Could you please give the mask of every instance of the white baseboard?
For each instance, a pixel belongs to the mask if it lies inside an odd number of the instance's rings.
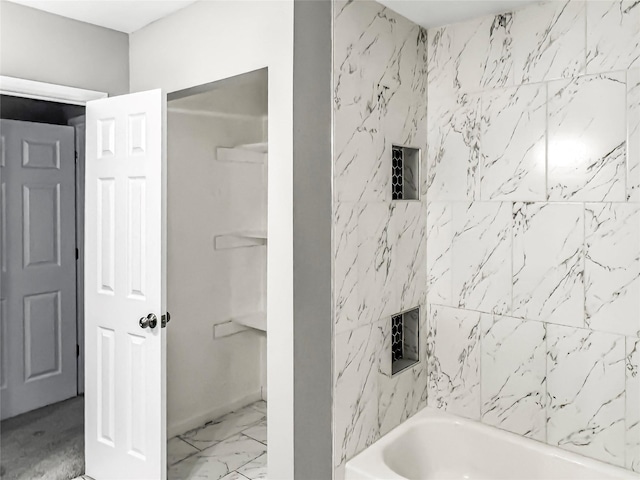
[[[231,403],[223,406],[218,406],[212,409],[182,420],[167,425],[167,438],[171,438],[203,425],[208,422],[216,419],[262,399],[262,395],[260,389]]]

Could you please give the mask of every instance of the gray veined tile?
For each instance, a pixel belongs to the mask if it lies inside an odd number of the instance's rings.
[[[482,313],[447,307],[432,306],[428,322],[427,345],[427,357],[428,387],[427,400],[429,406],[440,408],[454,414],[478,420],[480,416],[480,323]]]
[[[432,97],[429,103],[429,122],[427,160],[427,198],[431,201],[472,201],[478,197],[479,172],[480,97],[477,93],[472,95],[450,96],[437,95]]]
[[[626,197],[625,187],[626,165],[626,85],[624,72],[615,72],[610,74],[589,75],[570,80],[561,80],[549,83],[548,91],[548,199],[553,200],[593,201],[624,201]]]
[[[267,422],[266,418],[258,423],[242,431],[243,434],[252,438],[262,443],[267,443]]]
[[[486,200],[541,201],[546,200],[546,86],[538,84],[488,91],[482,95],[482,128],[480,138],[481,175],[480,180],[480,199]]]
[[[418,143],[420,148],[426,145],[423,136],[426,129],[426,35],[424,30],[375,2],[337,2],[334,11],[334,105],[335,125],[334,134],[335,180],[334,184],[336,201],[383,201],[391,199],[390,180],[391,169],[386,167],[390,161],[391,142]],[[403,117],[397,118],[396,111],[403,111]]]
[[[627,169],[628,173],[627,182],[627,199],[630,201],[640,201],[640,67],[627,71],[627,117],[628,147],[627,152],[628,156]]]
[[[562,0],[550,2],[538,3],[513,12],[513,23],[511,31],[513,35],[512,51],[515,83],[520,84],[575,77],[585,72],[585,2],[572,0]]]
[[[452,204],[447,202],[428,202],[427,207],[427,233],[426,237],[427,247],[426,261],[427,265],[427,299],[428,303],[453,306],[452,293],[452,273],[453,261],[452,257],[453,229],[453,211]]]
[[[336,335],[334,347],[335,351],[334,384],[334,434],[335,450],[334,461],[336,466],[358,453],[379,438],[377,389],[378,369],[378,355],[382,345],[378,323],[364,326]]]
[[[421,305],[425,303],[426,295],[425,286],[427,281],[426,262],[426,204],[422,202],[399,202],[394,207],[391,214],[391,227],[393,231],[395,247],[395,258],[396,268],[394,272],[396,282],[400,287],[398,294],[398,310],[394,313]]]
[[[267,479],[267,455],[266,453],[246,464],[239,468],[238,467],[238,472],[250,480]]]
[[[628,337],[626,340],[626,446],[626,468],[640,473],[640,339]]]
[[[245,480],[248,478],[236,471],[233,471],[221,478],[223,479],[220,480]]]
[[[587,203],[585,208],[585,309],[587,326],[592,329],[633,336],[640,336],[640,251],[640,205],[628,203]]]
[[[251,408],[260,412],[264,415],[266,416],[267,414],[267,402],[263,400],[260,400],[248,406]]]
[[[358,220],[360,208],[356,203],[338,203],[335,209],[334,224],[334,266],[335,290],[334,294],[335,310],[335,334],[355,328],[358,324],[359,313],[358,308]]]
[[[397,265],[395,261],[397,249],[395,244],[397,239],[391,223],[391,216],[392,208],[386,203],[369,203],[362,206],[358,220],[358,254],[357,258],[358,276],[358,324],[362,325],[375,323],[382,317],[399,311],[399,287],[396,274]]]
[[[174,437],[167,442],[167,462],[169,466],[174,464],[199,451],[199,450],[183,440],[178,437]]]
[[[586,2],[587,14],[587,73],[595,73],[626,69],[640,66],[640,6],[636,0],[603,0]]]
[[[547,419],[547,443],[610,463],[625,466],[625,338],[618,335],[550,324],[547,328],[547,388],[548,396]]]
[[[264,454],[267,449],[266,445],[240,434],[238,434],[206,449],[170,467],[167,475],[170,480],[204,479],[209,480],[217,480]]]
[[[246,407],[236,412],[233,412],[203,426],[185,433],[179,436],[190,444],[202,450],[216,443],[228,438],[241,432],[250,426],[254,425],[264,419],[264,414],[250,407]]]
[[[584,291],[583,282],[584,260],[584,210],[582,204],[572,203],[514,203],[513,211],[513,316],[522,318],[575,326],[584,326]]]
[[[487,202],[473,202],[452,204],[453,214],[452,213],[454,235],[452,248],[453,252],[452,291],[454,305],[463,308],[491,313],[506,314],[511,311],[511,243],[512,239],[511,228],[511,203]]]
[[[542,441],[546,440],[546,414],[545,410],[546,392],[546,332],[544,323],[494,315],[482,315],[481,367],[482,422],[525,436]]]

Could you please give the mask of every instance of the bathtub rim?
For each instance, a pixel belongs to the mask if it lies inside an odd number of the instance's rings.
[[[510,441],[543,454],[560,458],[604,474],[620,480],[640,480],[640,474],[633,471],[551,445],[482,423],[478,421],[458,416],[433,407],[427,406],[345,463],[345,480],[366,479],[377,480],[381,478],[388,480],[410,480],[392,470],[386,463],[384,459],[386,449],[398,438],[413,428],[423,423],[440,423],[455,424],[486,433],[493,437],[504,437]]]

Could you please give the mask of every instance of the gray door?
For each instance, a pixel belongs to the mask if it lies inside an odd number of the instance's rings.
[[[2,200],[0,246],[2,272],[0,302],[1,367],[0,372],[0,418],[5,419],[76,395],[76,327],[75,214],[75,156],[73,127],[0,120],[1,155],[0,164],[0,196]]]

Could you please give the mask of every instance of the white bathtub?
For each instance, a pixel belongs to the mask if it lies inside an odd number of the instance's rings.
[[[345,469],[345,480],[374,480],[408,479],[415,480],[492,480],[537,479],[541,480],[564,479],[594,480],[619,479],[640,479],[640,475],[579,455],[469,420],[463,419],[432,408],[426,408],[385,436],[348,462]]]

